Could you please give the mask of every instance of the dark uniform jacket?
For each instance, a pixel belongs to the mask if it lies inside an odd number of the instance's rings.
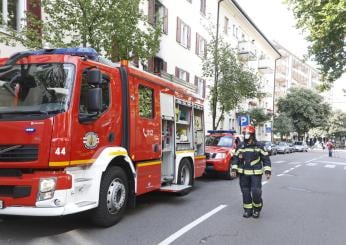
[[[261,175],[265,172],[266,173],[271,173],[271,164],[268,152],[264,150],[262,146],[256,142],[252,144],[247,144],[243,143],[237,148],[233,156],[232,166],[232,170],[236,170],[239,174],[252,175]]]

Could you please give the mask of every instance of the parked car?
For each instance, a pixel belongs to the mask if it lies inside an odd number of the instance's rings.
[[[295,145],[292,143],[288,143],[289,148],[289,152],[292,153],[296,151],[295,149]]]
[[[296,151],[301,152],[305,152],[303,151],[307,152],[308,151],[308,147],[306,143],[307,142],[301,141],[296,142],[294,143],[295,149]]]
[[[269,154],[270,155],[276,155],[277,153],[277,146],[273,143],[270,141],[259,141],[259,142]]]
[[[209,130],[208,133],[209,133],[206,137],[206,167],[205,172],[207,173],[214,172],[223,173],[226,179],[232,179],[231,172],[232,174],[232,157],[234,153],[236,148],[241,142],[241,137],[235,134],[235,131],[229,130]]]
[[[290,152],[290,150],[288,144],[285,142],[279,142],[277,145],[277,153],[280,153],[285,154]]]

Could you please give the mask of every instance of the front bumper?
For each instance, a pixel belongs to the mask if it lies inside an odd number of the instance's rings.
[[[229,167],[229,162],[224,159],[208,159],[206,162],[206,172],[214,172],[212,171],[220,172],[224,172],[228,171]]]

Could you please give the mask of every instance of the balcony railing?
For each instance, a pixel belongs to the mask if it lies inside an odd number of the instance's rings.
[[[258,69],[261,73],[265,74],[269,74],[274,72],[273,68],[272,67],[271,61],[268,59],[259,59],[258,64]]]
[[[165,79],[177,84],[181,85],[185,87],[191,91],[196,93],[197,91],[197,87],[194,85],[185,81],[185,80],[180,79],[171,74],[167,73],[161,70],[159,74],[155,73],[157,75]]]
[[[238,54],[241,60],[247,60],[247,61],[251,60],[255,60],[256,58],[256,49],[254,44],[252,43],[254,42],[246,41],[242,41],[238,43]]]

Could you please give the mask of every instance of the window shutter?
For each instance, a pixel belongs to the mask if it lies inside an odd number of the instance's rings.
[[[203,89],[202,87],[203,91],[203,98],[207,97],[206,96],[206,80],[203,80]]]
[[[179,17],[177,17],[177,22],[176,37],[176,41],[179,43],[181,43],[181,21]]]
[[[148,0],[148,22],[153,25],[155,24],[155,0]]]
[[[166,72],[167,72],[167,62],[165,61],[163,61],[163,71]]]
[[[197,55],[199,55],[199,47],[200,37],[198,33],[196,33],[196,49],[195,50]]]
[[[179,68],[177,67],[175,67],[175,75],[178,79],[179,77]]]
[[[189,84],[190,78],[189,80],[190,76],[189,72],[186,72],[186,82],[188,82]]]
[[[191,29],[188,25],[188,29],[187,44],[187,48],[190,49],[191,47]]]
[[[204,38],[204,58],[208,57],[207,56],[207,45],[208,45],[206,40]]]
[[[150,58],[148,60],[148,72],[153,73],[154,71],[154,57]]]
[[[42,20],[41,5],[41,1],[39,0],[28,0],[27,3],[27,12],[30,13],[39,20]],[[27,25],[34,29],[37,29],[38,33],[41,33],[42,31],[42,30],[38,28],[40,27],[34,26],[34,23],[30,23],[30,20]]]
[[[164,8],[164,12],[163,27],[163,32],[166,34],[168,34],[168,10],[165,6]]]
[[[194,83],[195,87],[196,85],[198,89],[198,78],[199,77],[195,76]]]

